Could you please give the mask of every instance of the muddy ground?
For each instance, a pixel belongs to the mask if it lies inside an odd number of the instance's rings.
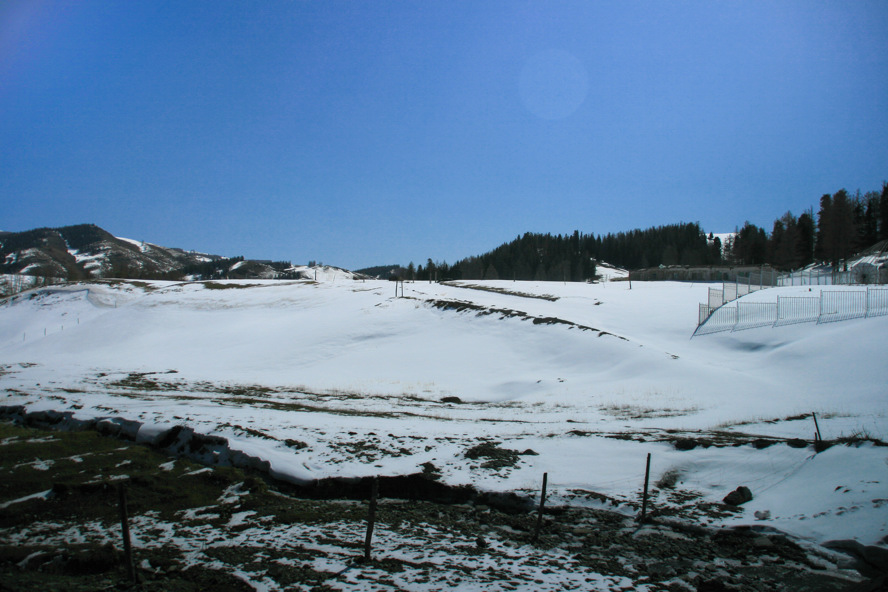
[[[0,590],[303,590],[488,590],[811,591],[876,590],[843,554],[793,541],[777,532],[760,529],[709,529],[655,513],[649,522],[641,525],[635,517],[603,509],[547,508],[536,540],[537,515],[520,504],[503,504],[473,493],[443,504],[426,500],[423,491],[438,491],[433,467],[410,480],[388,482],[379,500],[369,562],[364,557],[369,504],[367,499],[309,499],[291,487],[241,469],[206,467],[141,445],[102,436],[93,431],[70,432],[46,431],[0,422]],[[137,585],[131,582],[121,540],[120,489],[125,489]],[[369,481],[351,484],[347,498],[369,497]],[[324,497],[335,497],[335,487],[328,483]],[[712,512],[729,512],[729,507],[712,507]],[[422,478],[433,485],[416,487]]]

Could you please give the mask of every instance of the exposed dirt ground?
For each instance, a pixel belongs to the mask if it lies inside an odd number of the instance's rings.
[[[864,579],[838,555],[819,548],[802,546],[773,531],[742,529],[708,529],[655,516],[652,522],[640,524],[632,517],[604,510],[553,507],[545,514],[538,539],[533,541],[538,516],[533,512],[506,513],[480,499],[467,503],[441,504],[414,498],[414,492],[387,491],[378,506],[370,561],[364,561],[368,500],[297,498],[291,489],[237,469],[204,467],[184,459],[171,459],[148,447],[101,436],[94,432],[48,432],[0,422],[0,590],[327,590],[530,590],[771,591],[846,591]],[[138,586],[130,583],[122,546],[119,486],[125,487]]]

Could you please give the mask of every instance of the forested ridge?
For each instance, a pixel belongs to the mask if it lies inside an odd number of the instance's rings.
[[[577,230],[570,234],[526,233],[484,254],[468,257],[451,264],[428,259],[425,265],[416,266],[412,263],[399,271],[407,279],[499,279],[569,281],[585,281],[595,276],[595,261],[604,261],[622,268],[635,269],[665,265],[769,265],[780,270],[798,269],[817,261],[838,265],[853,254],[888,238],[888,183],[884,183],[881,191],[857,192],[852,196],[845,189],[821,196],[817,213],[812,207],[798,216],[788,211],[774,222],[770,232],[747,221],[723,245],[718,237],[705,233],[698,223],[681,223],[603,235],[585,234]]]

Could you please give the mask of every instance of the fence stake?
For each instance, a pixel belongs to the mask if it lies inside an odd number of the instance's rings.
[[[817,420],[816,415],[817,414],[812,412],[812,416],[814,420],[816,432],[815,433],[815,442],[819,442],[822,441],[821,432],[820,434],[819,426]]]
[[[374,477],[372,484],[371,495],[368,514],[368,524],[365,538],[364,553],[364,557],[365,561],[370,561],[371,557],[371,545],[372,535],[375,523],[377,506],[378,488],[378,477]]]
[[[126,567],[129,578],[132,583],[138,583],[133,561],[130,533],[128,523],[128,516],[125,484],[121,483],[118,486],[120,515]]]
[[[642,523],[644,523],[646,519],[646,510],[648,498],[649,477],[650,467],[651,453],[647,453],[646,469],[645,474],[643,497],[642,511],[640,521]]]
[[[867,285],[866,291],[864,307],[864,318],[868,318],[869,316],[869,288]]]
[[[539,536],[543,518],[545,498],[546,497],[547,481],[547,473],[544,473],[540,500],[540,504],[538,510],[538,517],[535,530],[532,541],[536,542]]]

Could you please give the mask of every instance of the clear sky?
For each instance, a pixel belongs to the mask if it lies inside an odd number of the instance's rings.
[[[451,261],[490,250],[526,231],[606,233],[684,221],[699,221],[706,231],[726,232],[748,220],[768,228],[787,209],[797,214],[837,189],[879,190],[888,173],[888,1],[552,1],[217,1],[3,0],[0,4],[0,230],[15,231],[90,222],[122,237],[213,253],[304,263],[311,259],[351,268],[432,259]]]

